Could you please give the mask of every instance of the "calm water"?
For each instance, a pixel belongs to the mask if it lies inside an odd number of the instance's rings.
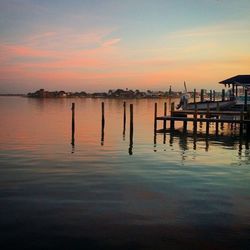
[[[133,145],[131,145],[129,134],[129,114],[127,114],[126,132],[123,131],[123,100],[105,100],[105,129],[103,135],[101,129],[101,99],[51,99],[43,100],[14,97],[0,97],[0,239],[0,249],[250,249],[250,152],[246,138],[239,139],[235,130],[229,130],[226,124],[220,132],[224,137],[212,135],[208,138],[202,134],[204,128],[200,127],[197,137],[180,133],[153,136],[153,108],[155,100],[128,100],[127,103],[134,103],[134,128]],[[76,104],[76,121],[75,146],[71,146],[71,104],[73,100]],[[158,100],[158,104],[161,114],[164,100]],[[213,133],[214,127],[209,130]]]

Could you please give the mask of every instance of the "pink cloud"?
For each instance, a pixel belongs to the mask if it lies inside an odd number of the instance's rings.
[[[5,58],[7,59],[7,58],[24,57],[42,57],[55,56],[58,54],[54,51],[44,50],[34,48],[29,46],[21,45],[8,45],[2,44],[1,46],[0,44],[0,49],[1,53],[3,53]]]
[[[104,42],[102,44],[103,47],[112,46],[117,44],[122,40],[119,38],[114,38],[116,39],[111,39]]]

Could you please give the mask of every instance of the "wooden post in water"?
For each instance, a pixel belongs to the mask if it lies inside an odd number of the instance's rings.
[[[123,115],[123,122],[125,128],[126,122],[126,102],[124,102],[123,105],[124,110]]]
[[[130,104],[130,132],[134,133],[133,132],[133,104]]]
[[[194,97],[193,95],[194,101],[195,104],[196,102],[196,89],[194,89],[194,95],[193,93]]]
[[[243,126],[244,122],[243,124],[244,117],[244,114],[242,110],[240,114],[240,137],[242,137],[243,133]]]
[[[213,91],[213,100],[215,103],[216,96],[215,98],[216,94],[215,90],[213,90]]]
[[[163,144],[166,144],[166,132],[164,132],[163,137]]]
[[[211,89],[210,91],[210,101],[214,100],[213,99],[213,94]]]
[[[206,133],[208,136],[209,132],[209,120],[208,120],[210,116],[210,110],[209,103],[207,103],[207,111],[206,120],[207,118],[206,123]]]
[[[105,113],[104,102],[102,102],[102,125],[104,128],[105,124]]]
[[[102,112],[102,116],[101,127],[101,144],[103,147],[104,143],[104,135],[105,121],[105,115],[104,102],[102,102],[102,107],[101,105],[102,109],[101,107]]]
[[[175,105],[173,101],[171,104],[171,117],[173,117],[174,113],[175,106],[173,105]],[[173,130],[174,130],[174,124],[175,124],[174,120],[171,120],[170,125],[170,129]]]
[[[72,109],[71,107],[72,113],[72,138],[71,143],[73,147],[75,143],[75,103],[72,103]]]
[[[216,129],[216,135],[218,135],[219,127],[219,123],[220,122],[216,121],[216,125],[215,123]],[[217,103],[216,110],[217,111],[219,111],[219,103],[217,100],[216,105]],[[216,116],[217,120],[218,120],[219,119],[219,115]]]
[[[200,101],[203,102],[204,102],[204,89],[201,89],[200,97]]]
[[[164,102],[164,115],[166,118],[167,114],[167,104],[168,103]],[[163,127],[165,133],[166,130],[166,120],[163,121]]]
[[[183,122],[183,133],[186,133],[187,131],[187,122],[185,119]],[[194,103],[196,103],[196,89],[194,89],[194,97],[193,95],[194,99]],[[183,116],[187,117],[187,113],[186,115]]]
[[[130,139],[129,150],[128,150],[130,155],[134,154],[133,153],[132,148],[133,150],[133,104],[130,104]]]
[[[247,121],[246,128],[247,132],[246,130],[247,133],[247,137],[249,140],[250,136],[250,121],[249,123],[250,117],[250,110],[248,110],[247,117],[248,123]]]
[[[247,88],[245,88],[245,92],[244,105],[244,111],[247,111],[247,107],[248,103],[247,101],[248,97],[248,93]]]
[[[125,140],[126,126],[126,102],[124,102],[123,105],[123,139]]]
[[[72,103],[72,109],[71,107],[72,113],[72,131],[75,131],[75,103]]]
[[[197,103],[195,103],[195,108],[194,117],[193,126],[193,130],[196,135],[197,131]]]
[[[183,121],[183,133],[186,133],[187,131],[187,121],[185,121],[187,120]],[[187,116],[186,115],[186,117],[187,117]]]
[[[222,101],[225,101],[225,89],[222,89]]]
[[[156,132],[157,128],[157,103],[155,103],[154,110],[154,132]]]

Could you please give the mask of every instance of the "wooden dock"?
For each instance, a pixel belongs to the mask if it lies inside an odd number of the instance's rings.
[[[197,130],[197,122],[206,124],[206,133],[209,134],[210,124],[215,124],[216,129],[216,133],[218,133],[219,125],[223,125],[224,123],[233,124],[239,124],[239,131],[240,135],[247,134],[249,137],[250,133],[250,111],[232,111],[230,110],[226,111],[218,110],[214,111],[210,110],[208,106],[207,110],[197,110],[197,108],[194,110],[175,110],[175,104],[171,103],[170,115],[166,115],[166,102],[164,105],[164,113],[161,117],[157,115],[157,105],[155,102],[154,125],[154,129],[155,133],[167,131],[167,123],[169,123],[169,127],[171,130],[175,130],[175,122],[183,122],[183,131],[186,131],[188,123],[192,123],[194,132],[194,134]],[[163,129],[157,129],[157,121],[163,121]]]

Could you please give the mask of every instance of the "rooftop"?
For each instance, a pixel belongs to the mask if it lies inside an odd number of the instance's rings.
[[[219,82],[221,84],[230,84],[228,85],[232,84],[248,87],[250,87],[250,75],[239,75],[232,77]]]

